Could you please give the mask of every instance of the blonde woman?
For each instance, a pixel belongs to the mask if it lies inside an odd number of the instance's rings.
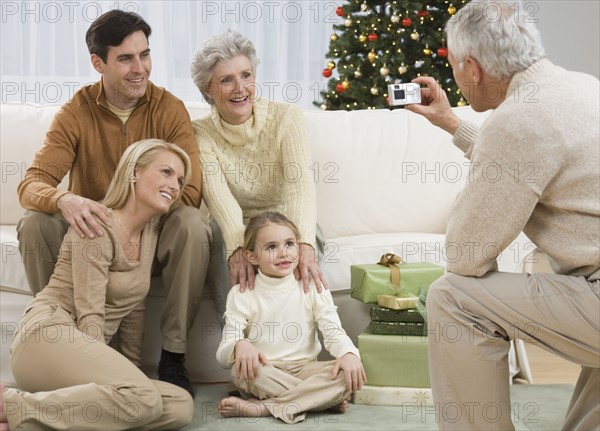
[[[127,429],[177,429],[190,423],[193,413],[193,401],[188,391],[170,383],[148,379],[137,367],[142,328],[140,319],[131,317],[139,313],[150,284],[151,271],[158,235],[158,217],[167,213],[180,198],[183,188],[191,176],[191,165],[187,154],[176,145],[157,139],[138,141],[128,147],[121,158],[103,202],[110,210],[111,227],[96,216],[106,235],[83,239],[70,227],[63,241],[58,262],[49,283],[27,306],[11,347],[11,367],[19,389],[2,388],[0,399],[0,422],[4,429],[33,428],[122,430]],[[122,353],[106,345],[118,330]],[[133,326],[123,328],[125,322],[134,322]]]

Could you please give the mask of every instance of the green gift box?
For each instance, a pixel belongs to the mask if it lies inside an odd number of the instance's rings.
[[[351,265],[351,297],[366,303],[377,303],[377,295],[406,296],[419,296],[419,286],[427,292],[431,283],[444,274],[444,267],[429,263],[395,263],[388,258],[395,255],[383,255],[381,263],[356,265]]]
[[[430,382],[428,368],[428,345],[426,336],[410,336],[380,335],[372,334],[369,328],[358,336],[358,346],[369,385],[380,386],[408,387],[425,388],[430,387]]]
[[[370,310],[370,316],[372,321],[385,322],[412,322],[423,323],[424,321],[423,317],[419,311],[415,308],[408,309],[396,310],[379,306],[373,306]]]
[[[372,321],[370,324],[371,334],[390,335],[405,335],[412,336],[427,335],[427,325],[423,322],[392,322]]]

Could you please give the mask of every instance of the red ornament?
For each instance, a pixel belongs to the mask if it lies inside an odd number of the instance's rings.
[[[339,17],[343,17],[344,16],[344,12],[342,7],[340,6],[339,5],[336,9],[336,15],[341,16]]]
[[[336,91],[340,93],[344,93],[346,90],[342,84],[343,83],[338,83],[336,86]]]
[[[412,25],[412,21],[409,17],[402,19],[402,25],[405,27],[410,27]]]
[[[373,42],[377,40],[378,39],[378,35],[376,33],[372,33],[368,35],[368,40],[371,42]]]
[[[418,16],[421,17],[425,17],[430,13],[426,10],[422,10],[418,12]]]
[[[448,56],[448,49],[445,47],[440,47],[437,51],[438,56],[440,57],[444,57],[444,58]]]
[[[323,68],[322,75],[327,78],[328,78],[332,76],[332,72],[329,68],[325,68],[324,70]]]

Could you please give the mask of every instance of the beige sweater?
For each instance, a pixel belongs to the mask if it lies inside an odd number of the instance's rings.
[[[560,274],[588,277],[591,281],[600,277],[600,205],[599,82],[594,76],[563,70],[544,58],[513,78],[506,98],[478,130],[475,126],[462,121],[454,136],[454,142],[473,163],[472,172],[454,207],[447,229],[446,244],[448,259],[448,271],[468,276],[480,276],[496,268],[496,258],[522,230],[550,259],[553,269]]]
[[[316,229],[316,200],[314,180],[310,167],[310,160],[304,120],[301,111],[293,105],[260,99],[253,105],[253,116],[241,125],[232,125],[225,122],[214,107],[210,116],[193,121],[194,130],[200,150],[203,169],[203,196],[210,211],[223,232],[228,256],[243,243],[243,232],[249,218],[265,211],[276,211],[284,214],[297,225],[301,233],[301,241],[314,245]]]
[[[97,219],[106,234],[93,239],[82,239],[70,228],[62,243],[58,261],[48,285],[27,306],[27,310],[39,305],[58,305],[72,315],[78,329],[94,339],[101,341],[108,342],[115,333],[124,318],[135,309],[139,309],[150,287],[151,270],[158,237],[157,219],[156,218],[145,227],[142,236],[140,261],[127,261],[124,250],[119,242],[116,230],[117,222],[112,220],[113,229]],[[141,333],[131,334],[133,343],[140,343]]]

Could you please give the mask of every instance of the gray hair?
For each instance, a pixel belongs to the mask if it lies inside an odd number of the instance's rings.
[[[208,103],[213,104],[215,103],[208,94],[213,74],[214,67],[221,61],[228,61],[239,55],[247,57],[251,64],[254,75],[256,72],[256,68],[260,62],[256,55],[255,49],[251,41],[234,30],[229,29],[225,32],[210,37],[203,42],[195,54],[191,64],[191,75],[194,82]]]
[[[492,1],[486,0],[469,2],[455,14],[448,22],[445,29],[447,34],[449,49],[462,68],[462,63],[467,56],[475,59],[492,78],[500,80],[510,80],[515,73],[521,72],[545,56],[545,52],[538,29],[535,24],[536,20],[524,9],[521,1]]]

